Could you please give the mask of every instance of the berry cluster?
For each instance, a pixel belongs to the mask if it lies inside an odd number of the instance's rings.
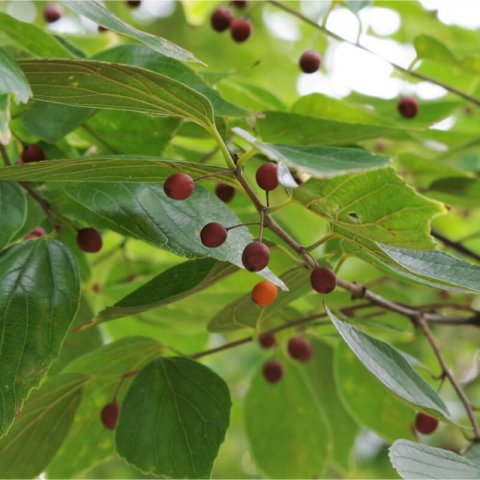
[[[230,29],[230,33],[233,40],[238,43],[241,43],[245,41],[251,36],[253,28],[251,22],[246,18],[239,18],[235,19],[233,13],[230,8],[223,6],[215,9],[211,16],[211,25],[212,29],[218,32],[223,32]],[[247,1],[237,0],[231,2],[235,7],[243,9],[247,5]]]

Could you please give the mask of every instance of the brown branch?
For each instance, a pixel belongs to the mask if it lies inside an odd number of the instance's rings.
[[[476,261],[480,263],[480,254],[477,253],[466,247],[461,243],[457,241],[454,241],[448,238],[436,231],[432,229],[431,234],[432,236],[439,240],[447,246],[448,246],[460,253],[471,258]]]

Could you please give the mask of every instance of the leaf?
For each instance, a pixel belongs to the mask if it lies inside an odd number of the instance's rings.
[[[421,34],[414,37],[414,45],[416,52],[418,58],[444,62],[451,62],[455,63],[457,59],[444,43],[429,35]]]
[[[327,306],[325,306],[327,314],[338,331],[347,344],[357,357],[372,374],[391,391],[411,405],[418,407],[440,417],[449,417],[449,413],[445,404],[431,387],[416,373],[402,354],[386,343],[365,334],[350,324],[337,319]]]
[[[13,94],[16,103],[26,103],[32,95],[32,91],[27,80],[19,67],[9,55],[4,50],[0,48],[0,94]]]
[[[81,1],[77,0],[73,1],[64,0],[61,2],[77,13],[86,17],[101,26],[113,31],[135,39],[143,43],[154,50],[169,57],[172,57],[182,61],[188,61],[202,63],[189,52],[175,44],[165,39],[136,29],[123,21],[111,13],[100,1],[96,0]]]
[[[164,358],[153,361],[142,370],[131,386],[123,403],[119,423],[116,432],[116,447],[120,456],[148,475],[163,476],[173,478],[208,478],[229,424],[231,401],[228,389],[224,381],[205,366],[186,358]]]
[[[190,119],[209,131],[215,128],[212,107],[209,101],[202,95],[182,84],[165,76],[136,67],[86,60],[23,60],[18,62],[30,83],[35,100],[81,107],[128,111],[165,116],[173,116]]]
[[[23,191],[18,184],[11,182],[4,182],[0,184],[0,216],[2,224],[0,230],[0,250],[4,248],[16,235],[22,228],[25,222],[27,214],[27,203],[25,195]]]
[[[372,4],[372,0],[346,0],[346,6],[352,11],[356,13],[357,13],[362,9]]]
[[[416,443],[402,439],[395,442],[389,449],[389,455],[391,463],[403,479],[430,479],[434,480],[453,479],[476,479],[480,478],[480,469],[471,461],[450,451]]]
[[[10,143],[11,139],[10,122],[11,118],[10,107],[10,96],[6,94],[2,94],[0,97],[0,143],[4,145],[8,145]]]
[[[460,177],[444,176],[444,177],[433,182],[428,188],[428,195],[444,202],[461,208],[464,207],[466,202],[473,207],[480,207],[480,184],[478,180],[473,178]]]
[[[63,374],[52,377],[45,382],[38,391],[35,391],[25,404],[22,412],[7,435],[0,440],[0,469],[3,478],[35,478],[43,472],[55,455],[70,430],[75,414],[82,397],[82,391],[87,379],[84,375],[76,374]]]
[[[79,280],[73,257],[59,241],[42,239],[23,242],[10,248],[0,255],[0,307],[2,328],[0,358],[0,389],[3,401],[0,405],[0,434],[5,434],[30,391],[38,385],[53,361],[58,357],[62,344],[78,308],[80,289]]]
[[[325,467],[329,449],[329,433],[324,412],[312,379],[305,367],[285,357],[282,361],[284,368],[284,375],[278,383],[272,384],[265,382],[261,369],[257,369],[253,377],[245,399],[245,419],[246,431],[251,453],[257,467],[269,477],[274,478],[320,478]]]
[[[0,13],[0,28],[3,33],[9,37],[26,50],[35,56],[41,57],[60,58],[69,58],[73,56],[56,38],[48,33],[44,30],[33,23],[23,22],[11,16],[4,13]]]

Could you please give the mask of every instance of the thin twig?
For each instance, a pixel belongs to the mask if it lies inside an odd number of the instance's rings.
[[[466,247],[462,243],[450,239],[441,234],[435,230],[431,231],[432,236],[436,238],[446,245],[450,247],[458,252],[475,260],[476,261],[480,262],[480,254],[477,253]]]

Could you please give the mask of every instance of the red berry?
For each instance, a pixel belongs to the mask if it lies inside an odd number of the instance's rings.
[[[319,69],[321,62],[321,57],[316,51],[312,50],[306,50],[301,56],[299,61],[299,65],[301,69],[304,73],[310,74],[315,72]]]
[[[246,269],[253,272],[257,272],[264,269],[268,265],[270,254],[268,247],[264,243],[257,241],[248,244],[243,251],[242,256],[242,262]]]
[[[212,222],[205,225],[200,232],[200,236],[202,244],[207,247],[212,248],[217,247],[221,245],[226,241],[228,233],[227,229],[221,224],[216,222]]]
[[[252,32],[252,26],[249,20],[244,18],[240,18],[232,21],[230,26],[231,34],[232,39],[238,43],[241,43],[247,40],[250,36]]]
[[[193,193],[195,185],[193,179],[189,175],[182,173],[176,173],[169,176],[166,180],[164,184],[164,191],[167,196],[172,199],[177,200],[184,200],[188,198]]]
[[[138,8],[141,4],[141,0],[126,0],[127,5],[131,8]]]
[[[92,228],[83,228],[78,231],[77,238],[77,243],[80,249],[85,252],[90,253],[95,253],[101,250],[103,243],[101,235],[96,229]]]
[[[52,23],[57,21],[61,18],[63,13],[59,6],[52,4],[47,4],[44,8],[43,14],[45,19],[48,23]]]
[[[28,163],[41,161],[45,159],[45,155],[41,146],[35,144],[26,146],[21,154],[21,163]]]
[[[306,362],[310,360],[313,354],[313,349],[309,341],[301,337],[292,337],[288,343],[288,351],[291,357],[302,362]]]
[[[231,3],[236,7],[242,9],[247,5],[247,0],[232,0]]]
[[[229,28],[233,20],[233,14],[229,8],[225,7],[220,7],[215,9],[211,16],[211,25],[212,29],[218,32],[223,32]]]
[[[268,162],[261,165],[258,169],[256,173],[256,182],[260,188],[266,191],[270,191],[275,189],[279,185],[277,174],[277,164]]]
[[[283,365],[278,361],[273,359],[266,362],[263,367],[263,375],[267,382],[272,383],[276,383],[280,381],[283,375]]]
[[[320,293],[326,294],[331,293],[335,289],[336,285],[336,276],[333,271],[326,267],[318,267],[311,272],[310,279],[313,289]]]
[[[412,118],[416,116],[418,112],[419,107],[418,103],[416,99],[412,97],[402,97],[397,104],[397,108],[401,116],[405,118]]]
[[[224,202],[227,203],[231,201],[235,195],[236,191],[232,186],[226,184],[220,183],[216,185],[215,192],[217,197]]]
[[[25,236],[24,237],[25,240],[42,237],[46,235],[46,233],[44,229],[40,227],[37,227],[31,232]]]
[[[273,283],[267,280],[264,280],[255,285],[251,293],[252,300],[259,306],[267,306],[272,304],[275,300],[277,296],[278,290],[277,286]]]
[[[120,410],[120,404],[114,402],[106,404],[103,408],[101,412],[101,420],[103,424],[106,428],[110,430],[114,430],[117,424]]]
[[[267,349],[272,347],[276,345],[276,339],[274,334],[270,333],[263,333],[265,334],[260,334],[258,338],[259,343],[263,348]]]
[[[437,419],[426,414],[422,413],[418,413],[415,420],[415,428],[418,432],[423,434],[428,435],[434,432],[437,428],[439,423]]]

